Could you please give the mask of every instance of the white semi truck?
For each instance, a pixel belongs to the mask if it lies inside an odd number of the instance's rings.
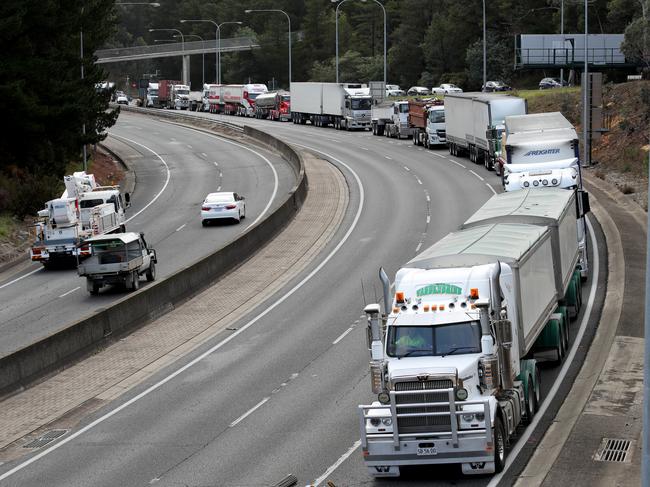
[[[561,360],[566,346],[567,306],[580,304],[563,302],[557,287],[559,271],[562,283],[573,283],[578,240],[563,233],[569,226],[563,218],[573,221],[574,215],[560,218],[554,229],[539,225],[503,223],[476,226],[450,234],[413,259],[396,273],[394,298],[390,294],[390,284],[383,270],[384,300],[390,307],[382,316],[378,303],[367,306],[371,385],[379,401],[358,408],[361,431],[361,445],[364,462],[372,476],[398,476],[403,465],[461,464],[464,474],[488,474],[503,470],[508,442],[520,423],[530,421],[540,402],[540,377],[535,355],[550,350],[556,362]],[[560,238],[559,245],[554,245],[554,235]]]
[[[412,131],[413,144],[423,146],[430,148],[434,146],[446,144],[445,108],[442,100],[434,99],[429,100],[409,100],[409,110],[408,121]]]
[[[401,139],[403,137],[410,138],[412,134],[412,130],[409,126],[409,100],[404,101],[384,102],[377,105],[373,105],[371,109],[371,113],[372,133],[379,136],[384,135],[388,137]]]
[[[85,240],[93,236],[125,230],[126,216],[125,211],[130,203],[130,195],[125,194],[126,205],[123,199],[118,186],[97,186],[93,175],[82,172],[76,172],[72,175],[64,178],[66,189],[60,198],[48,201],[45,208],[38,213],[39,219],[35,225],[36,239],[30,250],[31,261],[40,262],[47,268],[58,261],[71,261],[76,257],[86,257],[91,254],[88,245],[82,245]]]
[[[448,93],[444,99],[445,111],[446,135],[450,154],[457,156],[468,154],[471,161],[478,164],[482,163],[488,169],[499,169],[496,165],[501,149],[500,145],[501,135],[505,129],[505,118],[510,115],[519,115],[527,113],[527,104],[525,99],[505,94],[489,93]]]
[[[304,124],[309,121],[316,126],[333,126],[338,130],[371,129],[371,116],[372,98],[367,87],[361,84],[354,83],[291,82],[291,99],[292,121],[297,124]]]
[[[180,84],[173,84],[171,88],[171,98],[173,101],[173,108],[183,110],[189,110],[190,106],[190,88],[188,85]]]

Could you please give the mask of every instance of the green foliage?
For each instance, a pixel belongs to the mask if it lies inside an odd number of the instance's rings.
[[[624,35],[624,42],[622,43],[621,50],[625,55],[627,59],[643,65],[647,71],[650,67],[650,20],[642,18],[637,18],[630,23],[625,30]]]
[[[96,94],[95,84],[106,78],[102,68],[93,62],[93,52],[104,44],[112,29],[113,0],[86,0],[82,8],[73,0],[44,0],[40,1],[6,0],[0,4],[0,45],[3,55],[0,77],[0,109],[8,123],[0,136],[0,171],[14,174],[18,178],[21,198],[20,207],[31,206],[23,195],[23,191],[33,197],[43,189],[39,186],[51,175],[58,180],[62,175],[67,163],[80,157],[82,145],[95,143],[103,139],[105,129],[113,124],[118,112],[107,111],[109,94]],[[84,62],[80,61],[80,33],[83,28]],[[82,135],[81,125],[86,124],[86,136]],[[82,64],[85,78],[81,79]]]
[[[487,80],[501,80],[510,84],[514,69],[511,56],[506,43],[500,40],[490,32],[487,37],[486,48],[486,76]],[[467,75],[468,89],[476,90],[480,90],[483,82],[483,44],[482,40],[477,40],[467,49],[465,63],[467,67]]]

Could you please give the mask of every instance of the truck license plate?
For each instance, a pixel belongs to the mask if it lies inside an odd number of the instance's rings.
[[[434,446],[429,448],[417,448],[417,455],[420,456],[437,455],[437,450]]]

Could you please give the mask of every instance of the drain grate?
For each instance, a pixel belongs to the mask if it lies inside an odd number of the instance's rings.
[[[593,460],[605,462],[628,463],[631,461],[631,446],[632,442],[631,440],[619,439],[603,438],[600,446]]]
[[[59,438],[68,432],[70,430],[64,429],[58,429],[56,430],[52,430],[47,432],[40,437],[34,440],[23,446],[23,448],[35,449],[40,448]]]

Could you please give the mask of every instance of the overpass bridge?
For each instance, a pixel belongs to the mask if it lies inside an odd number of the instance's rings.
[[[260,47],[255,40],[249,37],[223,38],[218,45],[218,40],[170,43],[164,44],[100,50],[95,52],[96,64],[102,64],[158,58],[181,56],[183,61],[182,75],[184,85],[189,81],[189,56],[198,54],[232,52],[249,50]]]

